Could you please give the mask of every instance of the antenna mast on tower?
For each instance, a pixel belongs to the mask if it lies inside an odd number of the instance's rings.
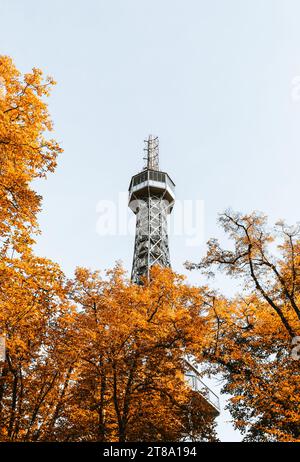
[[[144,140],[145,144],[144,152],[145,151],[146,152],[146,156],[144,157],[145,163],[144,170],[154,170],[159,171],[159,141],[158,137],[154,137],[153,135],[149,135],[148,139]]]

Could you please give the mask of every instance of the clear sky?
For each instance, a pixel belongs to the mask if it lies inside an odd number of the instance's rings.
[[[35,66],[52,75],[58,83],[50,99],[50,110],[55,123],[55,135],[64,149],[56,173],[35,186],[44,199],[40,220],[42,233],[35,251],[60,263],[65,272],[71,276],[76,266],[87,266],[96,269],[110,268],[119,258],[130,271],[133,248],[133,236],[129,234],[105,236],[99,234],[99,201],[113,201],[118,207],[118,194],[127,190],[131,175],[142,169],[143,139],[150,133],[160,136],[161,168],[168,171],[175,182],[178,202],[202,200],[204,204],[203,226],[204,236],[198,246],[188,246],[186,236],[170,236],[170,246],[173,269],[186,273],[182,263],[187,259],[198,261],[205,253],[205,241],[212,236],[225,240],[216,222],[218,213],[229,207],[242,211],[261,210],[269,216],[271,224],[281,217],[292,223],[299,221],[300,79],[300,4],[299,0],[9,0],[0,0],[0,53],[12,56],[18,68],[25,72]],[[226,421],[231,419],[225,411],[220,417],[219,434],[222,440],[239,440],[239,436]],[[233,283],[222,278],[222,289],[229,294],[236,289]],[[200,284],[205,280],[196,272],[188,275],[188,281]]]

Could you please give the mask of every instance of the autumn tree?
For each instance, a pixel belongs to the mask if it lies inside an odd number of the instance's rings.
[[[228,211],[220,216],[220,222],[233,244],[232,249],[223,249],[217,240],[213,239],[208,242],[208,252],[199,264],[187,263],[189,269],[197,268],[210,275],[214,274],[216,269],[221,270],[231,277],[243,281],[244,289],[242,293],[231,300],[211,295],[210,308],[210,344],[206,345],[205,355],[210,362],[215,365],[212,369],[223,374],[225,381],[224,391],[232,395],[229,408],[235,420],[236,427],[246,434],[246,440],[255,441],[300,441],[300,393],[299,358],[291,356],[293,343],[300,334],[300,250],[299,227],[288,227],[282,222],[278,222],[273,230],[268,230],[266,217],[258,213],[247,215]]]
[[[57,424],[56,437],[63,440],[110,441],[175,441],[184,438],[211,440],[216,438],[214,430],[214,413],[201,394],[192,390],[184,379],[185,365],[185,356],[199,348],[205,329],[204,302],[203,291],[186,285],[181,278],[168,269],[153,268],[151,281],[141,286],[129,282],[119,265],[105,276],[85,269],[77,269],[75,280],[70,284],[69,295],[79,310],[66,338],[66,346],[77,359],[69,396],[61,410],[62,432]]]
[[[37,213],[40,209],[41,203],[41,198],[31,187],[32,180],[43,177],[49,172],[54,171],[57,156],[61,149],[56,141],[46,138],[46,133],[52,130],[52,124],[44,97],[49,95],[50,88],[55,82],[49,77],[44,80],[41,70],[34,68],[31,73],[23,75],[18,71],[9,57],[0,56],[0,82],[1,86],[0,101],[0,216],[1,256],[7,256],[8,250],[14,250],[22,254],[28,244],[32,243],[32,233],[37,230]]]
[[[57,155],[61,150],[56,141],[48,139],[46,134],[52,127],[45,100],[54,81],[50,78],[43,79],[41,70],[35,69],[30,73],[23,75],[18,71],[9,57],[0,56],[0,243],[0,335],[5,336],[6,342],[6,360],[0,364],[0,439],[7,441],[34,439],[38,430],[41,426],[41,419],[55,404],[54,396],[60,394],[60,382],[65,380],[65,368],[60,368],[54,353],[59,336],[54,332],[61,317],[69,311],[63,287],[64,276],[58,265],[46,259],[34,256],[32,249],[35,235],[38,231],[37,214],[41,206],[41,197],[32,189],[31,182],[35,179],[44,177],[55,168]]]

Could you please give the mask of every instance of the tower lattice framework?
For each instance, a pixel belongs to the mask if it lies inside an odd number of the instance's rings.
[[[153,265],[159,265],[163,267],[170,267],[170,260],[168,240],[168,216],[171,212],[174,204],[175,196],[174,192],[175,186],[168,174],[159,170],[159,149],[158,138],[150,135],[146,141],[146,147],[145,165],[143,171],[132,177],[129,188],[129,206],[136,215],[136,230],[133,261],[131,278],[133,282],[140,284],[143,276],[149,278],[150,270]]]

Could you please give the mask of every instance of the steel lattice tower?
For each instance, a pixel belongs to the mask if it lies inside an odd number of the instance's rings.
[[[145,165],[143,171],[132,177],[129,188],[129,206],[136,215],[136,231],[131,279],[134,283],[140,283],[142,275],[149,278],[150,268],[154,265],[159,265],[163,267],[170,267],[170,261],[168,241],[167,222],[167,217],[172,211],[175,199],[174,191],[175,185],[168,174],[159,170],[159,145],[158,138],[151,135],[145,141]]]
[[[143,276],[149,278],[150,269],[154,265],[159,265],[163,267],[171,267],[170,262],[167,227],[167,217],[172,211],[175,200],[175,195],[174,193],[175,185],[168,174],[159,170],[159,147],[158,138],[151,135],[145,141],[145,165],[143,171],[133,176],[130,183],[129,190],[129,206],[136,215],[136,230],[133,261],[131,279],[133,283],[141,284]],[[209,389],[201,380],[201,375],[189,360],[185,358],[186,371],[185,378],[190,387],[195,392],[203,399],[204,412],[216,417],[219,413],[220,409],[218,396]]]

